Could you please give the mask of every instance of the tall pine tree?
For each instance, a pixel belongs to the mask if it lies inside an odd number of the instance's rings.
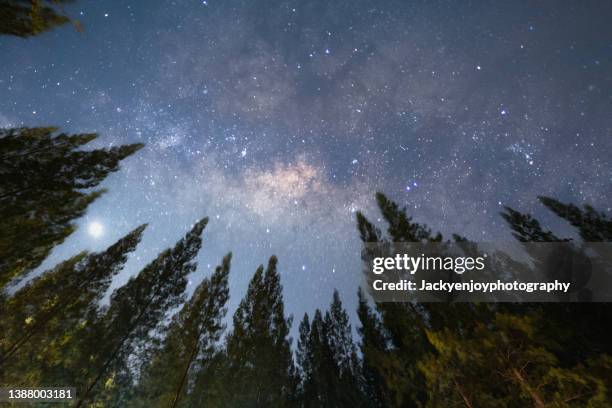
[[[362,403],[359,386],[359,367],[355,345],[352,336],[352,331],[348,315],[342,304],[338,291],[336,289],[333,294],[332,302],[329,309],[325,315],[325,329],[327,341],[333,357],[334,364],[338,373],[337,402],[333,405],[338,406],[348,406],[355,407]]]
[[[292,358],[289,334],[291,319],[285,317],[281,283],[277,268],[277,257],[270,258],[266,271],[261,265],[257,270],[250,283],[245,297],[241,302],[233,317],[233,330],[227,337],[227,349],[228,369],[224,384],[230,391],[229,400],[225,401],[226,406],[260,407],[277,406],[286,406],[291,396],[292,382]]]
[[[47,256],[53,247],[59,244],[75,230],[73,221],[83,215],[89,204],[101,195],[103,190],[85,192],[82,190],[95,188],[111,172],[118,170],[120,161],[142,148],[141,143],[94,150],[80,150],[82,146],[96,138],[95,134],[68,135],[64,134],[54,135],[56,128],[20,128],[0,130],[0,232],[0,290],[11,280],[37,267]]]
[[[359,347],[362,355],[361,362],[361,391],[368,406],[382,408],[390,405],[389,392],[386,386],[384,379],[377,370],[378,364],[388,351],[387,346],[388,339],[385,335],[380,319],[370,307],[362,289],[358,288],[358,305],[357,314],[362,327],[357,328],[360,336]]]
[[[52,362],[63,358],[58,352],[58,343],[86,321],[99,306],[99,302],[106,292],[114,276],[121,270],[127,259],[128,254],[134,250],[138,244],[146,225],[137,228],[102,252],[89,255],[80,254],[35,278],[6,301],[0,320],[4,335],[0,343],[2,350],[0,367],[9,367],[14,363],[28,361],[29,367],[35,367],[45,364],[48,371],[52,371]],[[33,377],[13,367],[9,370],[16,379]]]
[[[131,388],[131,371],[129,367],[129,358],[135,350],[147,344],[154,329],[158,328],[168,311],[180,304],[184,298],[184,292],[187,282],[187,275],[196,269],[195,258],[202,244],[201,235],[208,221],[207,217],[194,225],[184,238],[178,241],[174,248],[165,250],[125,285],[115,290],[111,297],[110,305],[100,319],[87,327],[75,348],[80,354],[70,372],[75,376],[67,383],[74,384],[81,390],[77,406],[82,406],[87,402],[93,400],[105,401],[112,406],[125,404],[123,390]]]
[[[334,291],[332,303],[324,318],[320,310],[316,311],[311,325],[307,313],[302,321],[299,328],[300,335],[296,354],[301,380],[298,388],[300,405],[306,407],[324,406],[345,407],[356,407],[364,403],[359,386],[360,371],[355,346],[352,339],[351,328],[348,316],[342,305],[338,292]]]
[[[322,312],[318,308],[314,314],[311,325],[306,314],[300,325],[300,336],[298,340],[297,359],[299,366],[299,372],[301,376],[299,401],[302,407],[332,406],[337,399],[336,388],[339,384],[339,370],[334,361],[334,356],[327,340],[327,332]]]
[[[228,279],[230,267],[231,255],[227,255],[210,278],[204,279],[196,289],[192,297],[173,318],[161,347],[155,351],[146,366],[138,387],[136,399],[130,405],[141,405],[145,407],[170,407],[187,406],[198,390],[194,388],[194,381],[200,371],[206,367],[217,352],[216,346],[224,329],[223,319],[226,312],[226,303],[229,297]]]
[[[596,210],[591,205],[584,205],[583,210],[572,204],[565,204],[555,199],[549,197],[540,196],[539,199],[546,207],[557,215],[570,223],[578,232],[583,241],[588,242],[612,242],[612,220],[605,214]]]
[[[403,407],[417,406],[426,398],[423,394],[424,378],[416,365],[419,357],[423,355],[430,347],[426,334],[428,322],[425,307],[411,303],[399,303],[390,302],[376,304],[376,308],[381,318],[390,345],[387,353],[376,353],[375,349],[370,349],[372,355],[363,357],[375,366],[371,366],[384,380],[386,394],[392,405]],[[388,226],[387,231],[387,237],[383,237],[379,229],[369,222],[363,214],[357,212],[357,225],[363,243],[372,243],[389,241],[394,242],[442,242],[442,234],[433,235],[429,227],[414,222],[411,217],[407,216],[406,211],[381,193],[377,193],[376,198],[380,210]]]
[[[548,318],[541,320],[547,333],[556,340],[557,348],[554,352],[564,365],[574,365],[588,359],[597,358],[602,354],[612,355],[612,337],[606,323],[612,319],[612,304],[600,302],[588,303],[553,303],[538,305],[536,309],[542,311]],[[539,197],[541,202],[556,215],[566,220],[576,231],[582,242],[611,242],[610,228],[612,223],[607,216],[588,205],[584,205],[582,209],[572,204],[564,204],[557,200],[547,197]],[[539,221],[530,215],[521,213],[511,208],[506,208],[502,215],[514,233],[516,239],[522,242],[570,242],[570,238],[560,238],[551,232],[543,229]],[[533,310],[534,306],[524,305],[523,309]],[[559,255],[564,256],[566,251],[562,251]],[[567,250],[572,250],[571,245]],[[580,241],[575,244],[580,245]]]

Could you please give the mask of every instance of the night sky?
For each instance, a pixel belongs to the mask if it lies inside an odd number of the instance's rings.
[[[373,221],[379,220],[373,195],[380,190],[407,207],[415,219],[445,233],[458,232],[476,241],[509,241],[511,237],[498,215],[503,205],[534,213],[554,229],[562,227],[536,201],[541,194],[576,203],[589,202],[602,211],[611,212],[612,170],[612,1],[467,2],[379,1],[78,1],[66,7],[67,14],[83,23],[83,34],[68,25],[28,40],[0,36],[0,127],[56,125],[69,132],[99,132],[92,148],[143,141],[147,145],[102,184],[110,191],[91,206],[79,229],[43,264],[46,268],[82,249],[100,250],[142,223],[150,223],[142,242],[117,283],[125,281],[164,248],[174,244],[200,216],[211,217],[191,287],[212,270],[226,252],[233,251],[230,312],[236,306],[257,266],[273,254],[278,255],[287,311],[299,317],[329,303],[334,286],[339,289],[347,307],[354,309],[361,269],[354,211],[361,210]]]

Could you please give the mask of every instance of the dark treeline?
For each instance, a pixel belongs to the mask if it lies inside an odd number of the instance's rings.
[[[367,406],[436,407],[456,406],[473,407],[603,407],[612,405],[612,333],[607,326],[612,317],[612,305],[608,303],[534,303],[512,304],[377,303],[373,311],[360,293],[359,312],[361,338],[363,391],[369,401]],[[357,216],[360,235],[363,242],[443,242],[443,236],[412,220],[404,210],[381,194],[377,194],[377,202],[388,227],[385,235],[361,214]],[[583,209],[546,197],[540,197],[541,203],[555,214],[569,222],[585,242],[612,242],[612,220],[587,205]],[[501,215],[519,242],[552,242],[567,241],[542,227],[539,221],[531,216],[506,207]],[[460,235],[453,235],[453,241],[465,241]]]
[[[206,217],[195,224],[173,247],[165,250],[126,283],[112,292],[108,305],[99,303],[138,244],[147,225],[139,226],[100,253],[80,253],[32,279],[17,291],[3,291],[0,319],[0,386],[23,387],[76,386],[76,406],[117,407],[452,407],[608,407],[612,402],[612,341],[608,325],[612,317],[611,305],[591,303],[523,304],[373,303],[358,289],[358,339],[354,339],[348,313],[336,291],[328,308],[302,316],[295,345],[289,335],[293,320],[285,314],[282,286],[275,256],[253,274],[247,292],[234,313],[231,326],[226,328],[231,253],[223,258],[214,273],[202,280],[190,297],[186,296],[187,276],[197,269],[195,261],[207,222]],[[73,223],[102,192],[91,190],[141,145],[92,150],[79,149],[96,135],[56,135],[54,128],[4,130],[0,135],[0,276],[3,289],[26,276],[75,229]],[[385,233],[358,212],[357,229],[363,242],[440,242],[446,238],[413,220],[398,205],[379,193],[376,201],[387,225]],[[542,204],[574,227],[583,241],[612,241],[612,221],[589,206],[581,208],[542,196]],[[520,242],[554,242],[566,239],[544,229],[537,219],[507,207],[501,215]]]

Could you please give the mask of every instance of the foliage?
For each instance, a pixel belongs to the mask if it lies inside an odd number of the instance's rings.
[[[0,0],[0,35],[11,35],[25,38],[38,35],[42,33],[67,23],[72,22],[78,28],[80,28],[78,21],[69,19],[62,11],[62,5],[70,0]]]
[[[120,161],[142,148],[141,144],[118,146],[107,149],[82,150],[81,147],[96,138],[95,134],[68,135],[63,133],[54,136],[55,128],[42,128],[0,129],[0,173],[2,180],[0,187],[0,280],[0,290],[13,278],[20,277],[40,265],[54,247],[64,241],[75,229],[73,222],[84,214],[88,206],[102,194],[103,190],[91,190],[99,185],[109,173],[118,170]]]
[[[589,303],[469,305],[443,304],[377,303],[375,312],[371,310],[364,296],[360,291],[359,310],[362,358],[363,388],[373,405],[384,406],[545,407],[605,407],[612,401],[610,382],[612,372],[609,365],[612,341],[607,325],[612,315],[610,304]],[[443,241],[441,234],[433,235],[427,227],[416,223],[401,208],[379,193],[377,199],[382,214],[388,224],[387,237],[362,214],[357,214],[358,229],[363,243],[387,241],[404,242]],[[541,196],[540,201],[549,209],[575,227],[583,240],[592,242],[610,241],[610,219],[588,206],[583,209]],[[543,228],[536,218],[507,207],[502,214],[518,242],[559,242],[568,241]],[[456,235],[455,240],[468,242]]]
[[[128,256],[136,247],[146,226],[142,225],[134,230],[102,252],[89,255],[82,253],[62,263],[31,281],[6,301],[0,319],[0,329],[4,334],[0,342],[2,367],[9,367],[3,381],[11,384],[11,380],[23,383],[25,379],[36,378],[38,382],[52,384],[55,377],[55,366],[61,362],[63,345],[71,337],[97,313],[97,306],[109,287],[114,276],[123,268]],[[31,370],[32,366],[45,367],[37,370]]]
[[[146,363],[137,390],[137,398],[130,404],[151,407],[185,406],[198,390],[193,388],[194,381],[200,371],[209,364],[218,352],[217,344],[224,329],[223,319],[226,312],[225,305],[229,297],[228,279],[230,266],[231,255],[227,255],[210,278],[204,279],[196,289],[192,297],[172,319],[162,344],[159,348],[150,354],[150,362]]]
[[[296,356],[299,369],[300,381],[297,400],[300,406],[307,407],[323,406],[350,407],[360,406],[365,403],[359,387],[360,370],[355,347],[352,338],[348,315],[342,306],[338,292],[334,291],[332,303],[324,318],[320,310],[316,310],[311,325],[307,313],[299,326],[299,337]]]
[[[226,346],[227,368],[223,377],[223,383],[230,391],[229,400],[225,401],[226,406],[284,406],[288,404],[291,389],[292,357],[290,345],[289,331],[292,318],[285,318],[282,288],[277,268],[277,258],[272,256],[264,273],[263,265],[258,268],[250,282],[247,292],[233,316],[233,331],[227,336]]]

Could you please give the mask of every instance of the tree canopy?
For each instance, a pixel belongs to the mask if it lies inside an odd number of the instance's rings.
[[[63,133],[56,134],[57,128],[35,128],[0,129],[0,174],[2,178],[0,185],[0,268],[0,289],[12,279],[21,276],[40,265],[54,247],[64,241],[75,229],[74,221],[84,214],[88,206],[103,193],[102,189],[94,190],[110,173],[118,170],[121,161],[142,148],[142,144],[116,146],[104,149],[83,150],[82,147],[96,138],[97,134],[81,134],[71,135]]]
[[[78,27],[78,22],[72,20],[65,15],[62,10],[62,5],[72,0],[0,0],[0,34],[17,36],[24,38],[35,36],[52,29],[70,22],[76,23]]]

